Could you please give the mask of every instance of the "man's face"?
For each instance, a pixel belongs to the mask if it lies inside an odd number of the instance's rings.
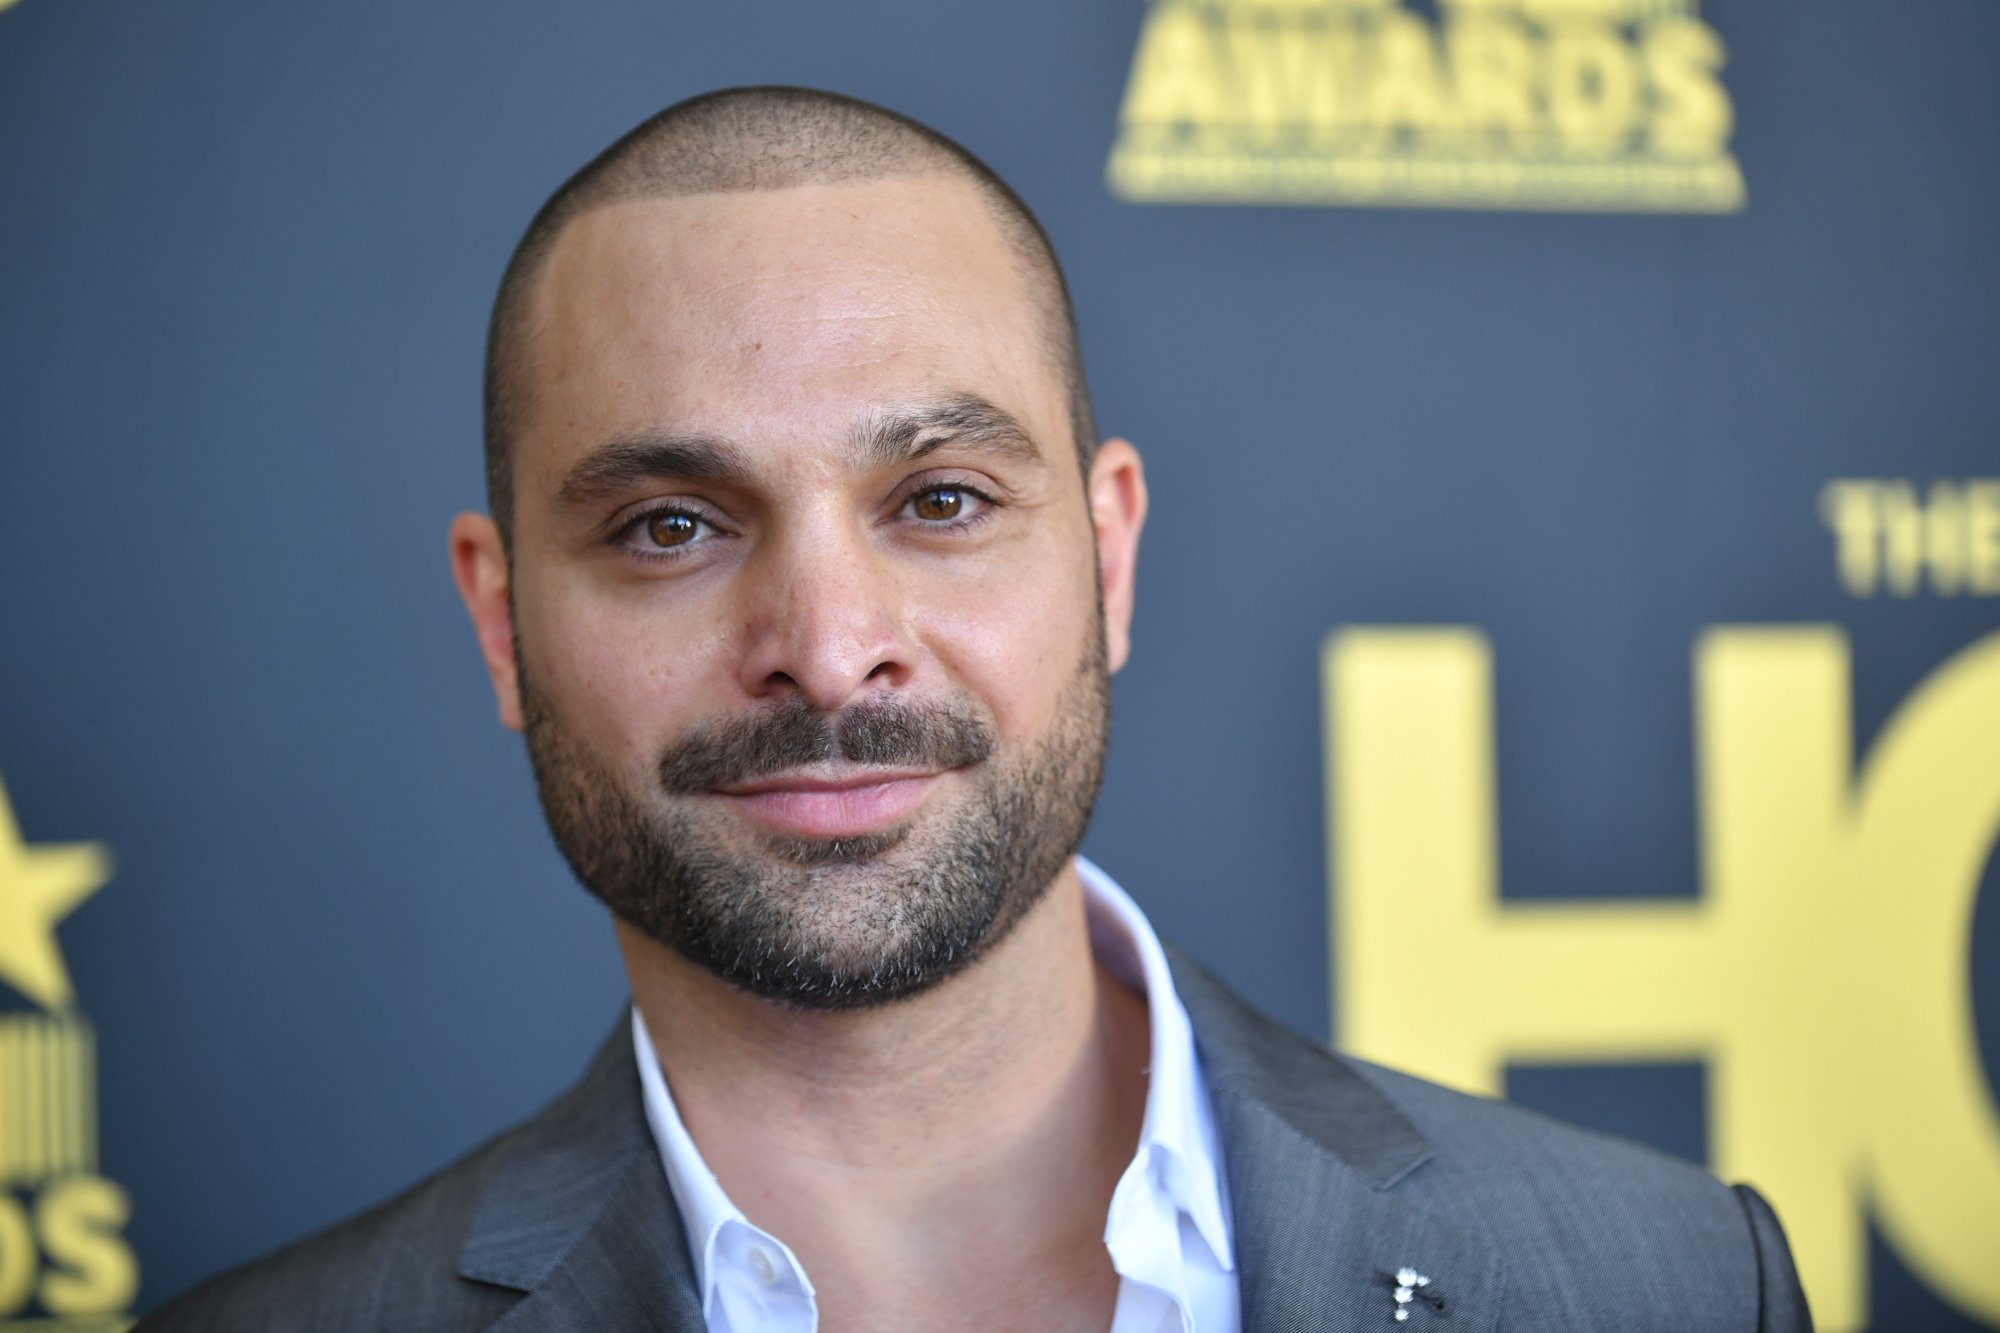
[[[773,998],[825,1007],[867,1003],[917,991],[977,957],[1027,911],[1069,862],[1101,775],[1110,670],[1124,655],[1130,562],[1145,501],[1135,455],[1121,443],[1102,452],[1086,485],[1069,438],[1066,387],[1052,359],[1029,260],[1008,245],[969,184],[941,177],[613,204],[574,220],[559,239],[532,294],[528,320],[529,405],[516,440],[512,584],[490,533],[461,519],[453,550],[507,721],[525,728],[550,828],[580,878],[624,919],[732,982]]]

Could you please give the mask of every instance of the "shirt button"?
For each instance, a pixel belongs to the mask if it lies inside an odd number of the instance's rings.
[[[777,1285],[780,1276],[778,1266],[769,1250],[762,1246],[754,1246],[749,1253],[749,1266],[754,1277],[762,1286],[771,1287]]]

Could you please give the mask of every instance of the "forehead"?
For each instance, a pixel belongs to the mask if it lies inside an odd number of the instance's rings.
[[[532,378],[531,413],[523,441],[548,465],[618,432],[670,424],[803,445],[808,437],[839,433],[884,403],[950,392],[975,392],[1032,419],[1061,408],[1032,259],[1003,235],[978,190],[956,177],[922,176],[874,182],[618,202],[579,216],[560,235],[530,298],[522,372]],[[1047,442],[1056,422],[1037,420],[1035,433]]]

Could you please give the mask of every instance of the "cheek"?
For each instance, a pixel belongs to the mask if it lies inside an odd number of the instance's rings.
[[[708,617],[673,613],[669,608],[607,598],[586,585],[564,586],[558,579],[549,586],[523,590],[517,617],[523,661],[532,688],[547,699],[571,731],[587,738],[606,756],[650,765],[663,742],[680,733],[700,715],[705,683],[714,677],[718,650]]]
[[[1061,561],[1000,561],[977,571],[966,571],[923,590],[912,623],[923,650],[941,664],[952,683],[970,690],[992,709],[1003,736],[1039,736],[1054,716],[1057,703],[1083,660],[1090,637],[1097,633],[1094,560],[1086,545],[1082,557]]]

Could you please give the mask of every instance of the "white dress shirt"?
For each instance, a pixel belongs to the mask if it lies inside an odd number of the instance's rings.
[[[1111,1333],[1239,1333],[1238,1291],[1220,1143],[1189,1020],[1176,992],[1160,942],[1135,902],[1095,865],[1078,856],[1093,954],[1108,971],[1147,998],[1151,1041],[1150,1077],[1138,1150],[1114,1189],[1103,1239],[1120,1281]],[[648,1121],[683,1222],[709,1333],[816,1333],[819,1320],[814,1288],[800,1261],[782,1241],[750,1222],[725,1193],[688,1134],[672,1099],[642,1017],[634,1006],[631,1025]]]

